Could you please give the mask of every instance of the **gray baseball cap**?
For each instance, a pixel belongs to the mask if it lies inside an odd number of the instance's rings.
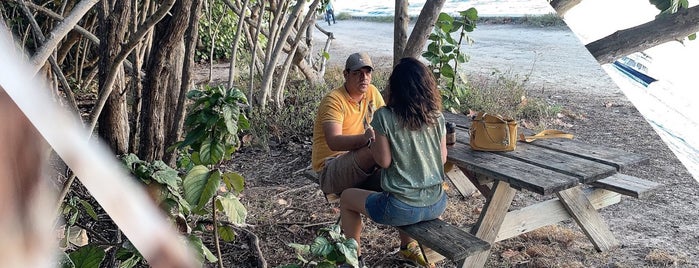
[[[358,52],[360,53],[356,53],[352,54],[347,58],[345,68],[347,70],[353,71],[358,70],[364,67],[368,67],[372,69],[373,71],[373,65],[371,60],[369,56],[366,52]]]

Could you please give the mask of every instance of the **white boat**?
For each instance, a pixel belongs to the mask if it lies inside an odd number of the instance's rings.
[[[657,79],[652,76],[649,71],[649,67],[651,64],[652,58],[643,52],[638,52],[640,53],[635,53],[625,56],[620,59],[615,61],[613,64],[616,68],[626,75],[647,87],[650,83],[657,81]]]

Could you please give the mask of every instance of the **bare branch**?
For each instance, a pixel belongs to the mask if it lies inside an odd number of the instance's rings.
[[[83,0],[75,6],[70,15],[61,22],[48,36],[52,37],[48,39],[32,57],[31,61],[34,67],[33,72],[35,75],[44,64],[58,44],[68,33],[99,0]]]
[[[699,32],[699,6],[695,6],[690,8],[681,10],[676,13],[657,17],[655,20],[627,29],[621,30],[603,38],[587,44],[586,47],[600,64],[610,63],[622,56],[636,52],[645,50],[667,42],[681,40],[694,33]]]

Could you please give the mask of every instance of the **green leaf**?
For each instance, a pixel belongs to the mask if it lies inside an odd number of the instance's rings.
[[[342,232],[341,228],[339,224],[333,224],[328,228],[326,229],[329,235],[333,241],[340,241],[345,238]]]
[[[78,201],[83,207],[87,213],[92,219],[97,220],[98,220],[98,217],[92,205],[86,201],[79,199]]]
[[[314,255],[319,256],[323,256],[327,257],[333,250],[333,244],[324,237],[320,236],[315,238],[314,242],[310,245],[310,252]]]
[[[176,189],[181,180],[176,170],[169,168],[171,169],[164,170],[160,170],[153,173],[152,178],[157,182],[161,184],[166,185],[169,187]]]
[[[76,268],[99,268],[105,256],[105,252],[102,248],[92,245],[88,245],[83,247],[82,247],[75,251],[70,253],[69,256],[71,260],[74,264]]]
[[[445,64],[440,70],[441,75],[448,78],[453,78],[454,76],[454,71],[451,65]]]
[[[335,245],[340,253],[345,257],[347,263],[351,264],[352,266],[357,267],[358,265],[358,260],[357,251],[356,247],[354,248],[350,248],[346,245],[343,243],[338,242]],[[355,239],[350,239],[353,240]],[[356,245],[356,241],[355,244]]]
[[[235,119],[235,121],[233,117],[234,112],[232,107],[228,106],[224,106],[223,108],[222,106],[223,118],[224,122],[226,126],[227,131],[232,134],[236,134],[238,130],[237,119],[237,115]]]
[[[477,21],[478,17],[478,13],[476,8],[471,7],[465,11],[463,11],[459,12],[461,16],[466,17],[468,20],[473,21]]]
[[[237,194],[239,194],[244,188],[244,182],[245,182],[244,178],[240,174],[233,172],[228,172],[230,173],[225,173],[222,175],[222,179],[228,189],[233,191]]]
[[[183,183],[185,199],[189,204],[195,206],[192,210],[193,213],[200,213],[204,212],[204,207],[216,192],[220,181],[220,173],[218,170],[210,171],[205,166],[199,165],[192,168],[185,178]]]
[[[456,46],[450,45],[445,45],[441,47],[441,51],[444,53],[448,53],[454,51],[455,47]]]
[[[141,262],[142,258],[139,256],[134,255],[129,258],[125,260],[122,260],[120,264],[119,263],[119,268],[131,268],[135,267]]]
[[[190,245],[195,251],[197,253],[197,257],[199,261],[203,261],[205,259],[210,262],[212,263],[217,261],[218,260],[214,254],[203,244],[202,239],[195,235],[188,235],[187,239]]]
[[[251,126],[249,121],[247,117],[244,113],[240,113],[238,117],[238,128],[244,130],[246,129],[250,129]],[[233,134],[238,134],[236,133],[230,133]]]
[[[690,35],[689,34],[688,39],[692,41],[695,40],[696,40],[697,35],[698,34],[694,33]]]
[[[226,225],[223,225],[219,226],[218,230],[220,238],[227,242],[231,242],[235,240],[236,235],[232,227]]]
[[[200,155],[200,160],[205,164],[215,164],[222,160],[225,150],[224,146],[218,140],[212,139],[207,139],[204,143],[203,142],[199,151]]]
[[[244,224],[246,219],[247,214],[247,210],[237,197],[230,193],[227,193],[223,195],[216,198],[216,205],[217,209],[223,211],[226,216],[228,217],[230,222],[238,224]]]
[[[240,90],[236,88],[232,88],[228,93],[228,96],[242,103],[248,103],[246,95]]]
[[[327,60],[331,59],[330,58],[330,54],[328,52],[324,51],[323,50],[322,57],[325,58]]]
[[[144,162],[140,160],[135,154],[132,153],[122,156],[121,159],[121,160],[128,169],[133,172],[133,165],[136,163],[140,163]]]
[[[310,247],[311,246],[302,244],[294,243],[289,243],[288,246],[292,248],[298,253],[304,255],[310,253]]]
[[[202,126],[198,126],[195,128],[187,133],[185,140],[180,144],[179,148],[184,148],[198,142],[204,138],[207,133],[206,129]]]

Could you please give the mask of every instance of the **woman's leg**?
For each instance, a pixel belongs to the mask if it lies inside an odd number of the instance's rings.
[[[366,214],[365,203],[368,196],[374,192],[355,188],[351,188],[342,192],[340,202],[340,208],[341,226],[345,234],[349,238],[353,238],[358,242],[357,255],[360,256],[361,254],[360,236],[362,228],[362,223],[361,214]]]

